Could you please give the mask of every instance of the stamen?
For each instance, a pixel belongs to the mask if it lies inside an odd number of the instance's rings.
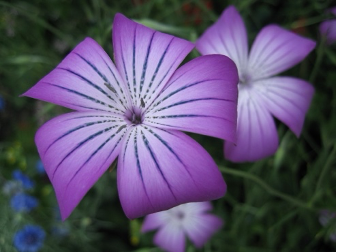
[[[105,82],[104,85],[111,91],[116,94],[117,92],[110,84]]]
[[[132,108],[127,110],[124,115],[127,123],[133,125],[138,125],[143,123],[144,117],[141,108],[133,106]]]
[[[143,107],[145,107],[145,103],[142,97],[141,99],[141,107],[145,108]]]

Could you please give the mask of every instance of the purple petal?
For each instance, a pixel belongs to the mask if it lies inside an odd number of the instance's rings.
[[[143,233],[160,228],[160,227],[165,225],[166,224],[165,219],[165,212],[155,212],[157,213],[150,214],[146,216],[142,225],[141,232]]]
[[[131,94],[134,104],[140,107],[142,98],[146,106],[151,104],[178,66],[194,46],[191,42],[156,31],[130,20],[120,14],[116,14],[114,21],[113,32],[114,54],[117,67],[127,85],[128,89]]]
[[[231,161],[236,162],[255,161],[266,157],[276,152],[278,145],[278,137],[274,121],[270,113],[263,105],[260,98],[252,88],[245,87],[241,89],[240,88],[238,104],[238,115],[237,138],[236,145],[229,142],[225,142],[225,157]]]
[[[63,220],[67,218],[86,193],[111,164],[119,153],[122,140],[126,132],[126,127],[123,123],[122,119],[111,114],[102,112],[97,113],[93,112],[74,112],[56,117],[45,124],[38,130],[35,139],[38,150],[46,171],[54,187]]]
[[[220,54],[225,55],[229,57],[234,61],[238,68],[240,79],[242,74],[246,68],[248,57],[248,49],[247,34],[245,26],[243,21],[240,15],[234,6],[230,6],[224,10],[221,16],[215,24],[208,28],[205,32],[196,42],[196,47],[199,52],[204,55],[211,54]]]
[[[322,22],[319,27],[320,32],[326,39],[328,44],[331,44],[336,41],[336,20],[328,20],[323,22]]]
[[[117,179],[118,188],[121,204],[127,217],[132,219],[146,215],[155,212],[162,211],[183,203],[197,201],[205,201],[215,199],[223,196],[226,190],[226,185],[215,163],[208,153],[195,141],[183,133],[176,131],[167,131],[159,129],[138,126],[133,129],[125,140],[122,147],[118,162]]]
[[[274,77],[254,82],[254,84],[261,97],[264,101],[264,106],[276,117],[285,124],[299,137],[303,126],[306,112],[307,112],[314,93],[314,89],[312,85],[303,80],[289,77]]]
[[[154,243],[161,248],[169,252],[184,252],[185,250],[185,236],[183,230],[184,229],[178,228],[173,224],[168,223],[165,227],[161,228],[156,234],[154,238]]]
[[[253,44],[249,57],[248,69],[249,73],[248,74],[251,79],[255,80],[271,76],[282,72],[292,67],[304,59],[314,48],[316,44],[313,40],[302,37],[275,25],[268,25],[260,31]]]
[[[215,216],[210,214],[203,214],[201,215],[195,216],[195,218],[191,219],[185,226],[185,231],[190,239],[194,243],[196,247],[200,248],[201,247],[209,240],[211,236],[215,233],[223,226],[223,222],[221,218]]]
[[[193,132],[216,137],[231,141],[235,141],[236,137],[237,96],[237,88],[238,78],[235,64],[227,57],[220,55],[209,55],[199,57],[189,62],[177,70],[164,90],[149,109],[144,122],[147,125],[151,125],[157,127]]]
[[[53,70],[25,93],[22,95],[53,103],[72,109],[80,111],[96,110],[109,111],[121,114],[125,109],[127,102],[130,98],[125,96],[127,93],[120,77],[116,69],[111,60],[99,44],[90,38],[87,38],[74,48],[74,50]]]
[[[189,215],[190,214],[194,215],[195,214],[199,214],[204,213],[213,209],[213,208],[212,204],[208,201],[205,201],[203,202],[188,203],[184,205],[185,211],[187,211]]]

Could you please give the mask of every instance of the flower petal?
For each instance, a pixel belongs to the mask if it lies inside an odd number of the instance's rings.
[[[322,22],[319,27],[320,32],[326,39],[328,44],[331,44],[336,41],[336,20],[327,20],[323,22]]]
[[[117,67],[125,82],[132,97],[134,105],[141,107],[142,99],[146,106],[151,104],[173,73],[188,53],[192,50],[194,46],[191,42],[156,31],[128,19],[121,14],[116,14],[114,19],[113,34],[114,55]]]
[[[213,206],[212,205],[209,201],[203,201],[205,202],[201,202],[187,203],[183,205],[181,205],[186,213],[186,215],[192,215],[201,214],[206,212],[212,210]]]
[[[143,233],[160,228],[162,226],[166,225],[165,218],[165,212],[155,212],[157,213],[150,214],[146,216],[142,225],[141,232]]]
[[[35,139],[38,150],[46,171],[54,187],[63,220],[67,218],[86,193],[111,164],[114,159],[118,156],[122,140],[126,132],[126,127],[122,122],[121,118],[115,116],[110,113],[99,112],[99,114],[94,112],[73,112],[56,117],[45,124],[37,132]]]
[[[225,142],[225,148],[224,153],[226,158],[233,162],[255,161],[266,157],[276,152],[278,145],[278,136],[274,121],[269,111],[261,103],[259,97],[251,87],[240,88],[238,104],[238,115],[237,138],[236,145],[229,142]]]
[[[156,234],[154,238],[154,243],[161,248],[169,252],[184,252],[185,250],[185,235],[182,228],[176,228],[176,226],[169,223],[168,224],[159,230]]]
[[[99,44],[89,37],[76,46],[58,66],[22,95],[60,105],[72,109],[80,111],[96,110],[109,111],[121,114],[125,109],[126,105],[130,99],[127,94],[124,84],[111,60]]]
[[[217,232],[223,225],[223,223],[222,219],[216,216],[209,214],[202,214],[200,215],[195,215],[194,218],[190,218],[189,222],[184,225],[185,233],[186,231],[187,235],[195,245],[195,246],[199,248],[203,246],[210,238],[213,234]]]
[[[183,133],[176,131],[169,131],[141,126],[138,126],[133,129],[125,140],[123,144],[118,162],[117,179],[118,188],[121,204],[127,217],[132,219],[139,217],[155,212],[162,211],[183,203],[197,201],[205,201],[214,199],[224,196],[226,189],[226,185],[221,174],[212,158],[198,143],[188,136]]]
[[[157,127],[193,132],[216,137],[235,142],[236,136],[237,96],[237,87],[238,79],[236,67],[232,60],[225,56],[221,55],[205,55],[197,58],[189,62],[177,70],[170,80],[168,84],[149,109],[148,109],[144,123],[150,125]]]
[[[255,90],[260,93],[261,100],[264,100],[265,107],[276,117],[285,124],[299,137],[303,126],[306,112],[307,112],[314,93],[314,89],[312,85],[305,81],[300,79],[288,77],[274,77],[254,82]]]
[[[249,57],[248,68],[247,68],[250,79],[255,80],[271,76],[282,72],[290,68],[300,62],[313,50],[316,44],[313,40],[299,36],[276,25],[268,25],[261,30],[254,42]]]
[[[211,54],[220,54],[225,55],[229,57],[234,61],[238,68],[239,76],[241,79],[243,71],[244,73],[246,68],[248,57],[248,49],[247,34],[245,26],[243,21],[240,15],[234,6],[230,6],[224,10],[221,16],[215,24],[208,28],[196,42],[196,47],[199,52],[204,55]]]

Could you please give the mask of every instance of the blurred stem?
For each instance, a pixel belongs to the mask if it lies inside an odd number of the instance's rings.
[[[288,195],[278,191],[275,189],[271,187],[262,180],[256,176],[252,174],[246,172],[224,167],[219,167],[219,168],[221,172],[245,178],[255,182],[261,186],[263,188],[270,194],[280,198],[293,204],[299,207],[305,208],[308,209],[313,210],[311,206],[299,200]]]
[[[322,186],[324,182],[324,178],[325,178],[329,170],[329,169],[333,167],[332,164],[335,159],[336,151],[336,146],[334,146],[334,147],[327,158],[324,166],[323,167],[317,182],[315,189],[314,194],[309,203],[311,205],[315,202],[316,198],[317,198],[321,195],[319,192],[319,191]]]
[[[317,24],[321,22],[322,22],[322,17],[320,16],[315,16],[317,17],[307,18],[306,16],[305,21],[306,22],[302,23],[297,21],[293,22],[290,26],[291,29],[295,29],[303,27],[307,27],[308,26]]]
[[[281,226],[282,226],[283,223],[287,222],[297,214],[298,210],[294,209],[296,210],[290,211],[288,212],[290,213],[285,214],[283,218],[282,218],[278,221],[272,226],[268,229],[268,232],[271,232],[275,230]]]
[[[326,47],[325,41],[324,39],[320,39],[317,51],[317,55],[314,67],[309,79],[309,82],[313,84],[314,80],[315,81],[318,70],[320,67],[324,53],[325,45]]]
[[[37,24],[44,28],[48,30],[55,35],[63,40],[68,42],[71,46],[73,44],[69,37],[68,36],[49,24],[42,19],[34,15],[32,15],[26,10],[16,6],[5,2],[0,1],[0,6],[3,6],[15,9],[16,10],[21,14]]]

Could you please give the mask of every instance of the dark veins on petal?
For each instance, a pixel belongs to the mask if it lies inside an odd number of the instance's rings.
[[[87,159],[78,170],[77,170],[69,181],[67,185],[67,188],[72,181],[81,170],[96,154],[112,139],[123,129],[127,127],[125,126],[121,126],[116,133],[113,134],[102,143]],[[120,136],[118,140],[112,149],[109,154],[106,158],[104,162],[102,162],[102,164],[100,168],[96,171],[98,172],[106,162],[115,150],[118,145],[123,138],[124,138],[126,131],[124,131],[124,133]]]
[[[53,141],[47,148],[45,152],[46,153],[50,148],[50,147],[63,138],[81,129],[91,126],[99,124],[107,123],[118,122],[115,120],[103,120],[101,121],[97,121],[86,123],[85,123],[74,128],[69,130]]]
[[[123,112],[114,106],[109,105],[111,104],[106,104],[105,102],[98,100],[92,97],[77,91],[72,89],[66,88],[62,86],[55,84],[45,82],[45,84],[51,85],[58,88],[62,89],[70,93],[72,93],[80,96],[84,98],[94,102],[98,104],[100,104],[109,108],[112,109],[117,110],[115,111],[122,113],[120,112]],[[87,106],[86,108],[88,108]]]
[[[55,174],[62,163],[69,157],[77,150],[82,146],[95,138],[100,135],[111,130],[112,129],[117,127],[121,125],[115,125],[110,127],[109,127],[99,131],[91,135],[79,143],[59,162],[55,169],[53,173],[53,179],[55,175]]]
[[[141,132],[142,138],[145,145],[150,154],[152,159],[154,162],[156,166],[156,167],[160,173],[166,184],[169,189],[176,200],[176,197],[172,190],[170,185],[165,176],[160,166],[150,145],[149,142],[142,131]]]

